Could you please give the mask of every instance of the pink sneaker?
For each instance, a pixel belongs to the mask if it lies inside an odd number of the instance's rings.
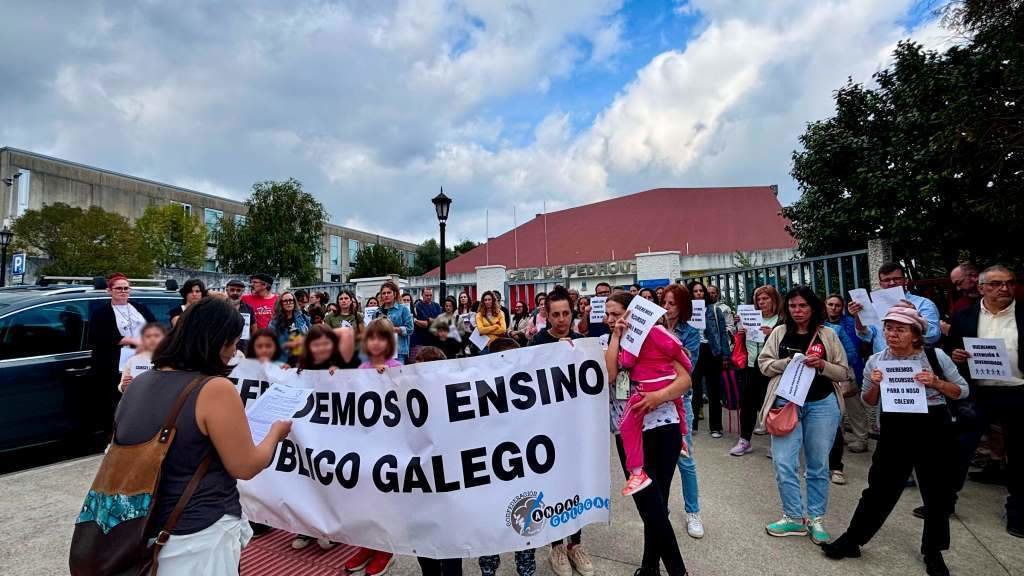
[[[731,449],[729,453],[734,456],[742,456],[751,452],[752,448],[750,441],[740,438],[735,446]]]
[[[639,474],[631,474],[625,486],[622,491],[622,496],[630,496],[642,490],[650,485],[652,481],[646,473],[645,471],[641,470]]]

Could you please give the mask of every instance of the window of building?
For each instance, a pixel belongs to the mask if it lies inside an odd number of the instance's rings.
[[[341,237],[333,235],[330,235],[329,239],[330,259],[330,272],[335,273],[339,273],[341,269]]]
[[[182,206],[183,209],[186,216],[191,217],[192,215],[192,205],[188,203],[184,203],[173,201],[171,201],[171,204]]]
[[[219,231],[220,221],[223,216],[223,211],[207,208],[206,208],[204,210],[204,222],[207,232],[207,244],[211,246],[215,245],[216,232]]]
[[[246,221],[246,216],[238,214],[240,215],[234,215],[234,221],[236,225],[241,226],[245,224],[247,220]]]
[[[204,261],[203,270],[209,272],[216,272],[218,271],[216,259],[208,259]]]
[[[415,252],[411,251],[407,252],[406,251],[406,255],[407,265],[409,268],[413,267],[415,262]]]
[[[356,259],[358,252],[360,249],[360,241],[353,239],[348,239],[348,257],[349,265],[352,266]]]

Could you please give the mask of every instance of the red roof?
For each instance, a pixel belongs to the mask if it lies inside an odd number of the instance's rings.
[[[683,254],[727,253],[765,249],[796,248],[796,242],[785,229],[788,221],[780,215],[781,206],[773,186],[685,188],[659,188],[554,212],[547,213],[547,266],[634,259],[635,254],[650,251],[679,251]],[[473,272],[477,266],[501,264],[510,269],[545,266],[545,216],[539,216],[502,235],[447,263],[447,273]],[[438,271],[434,269],[427,274],[436,275]],[[518,265],[515,257],[518,244]]]

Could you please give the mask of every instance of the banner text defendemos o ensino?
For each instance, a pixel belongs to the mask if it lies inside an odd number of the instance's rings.
[[[420,429],[434,418],[444,418],[448,427],[514,412],[525,418],[538,417],[527,413],[549,405],[567,402],[582,396],[596,396],[606,393],[605,371],[597,360],[587,359],[578,363],[570,362],[469,381],[441,382],[424,382],[421,387],[404,387],[400,389],[315,390],[294,420],[320,426],[365,428],[368,433],[377,427],[394,428],[404,423]],[[510,441],[460,450],[456,459],[452,454],[414,455],[401,458],[396,454],[383,454],[366,463],[362,462],[365,456],[359,449],[341,450],[320,446],[303,446],[293,439],[284,440],[276,453],[270,469],[303,476],[326,487],[333,486],[349,489],[366,480],[362,476],[369,472],[369,481],[380,493],[444,493],[544,474],[554,467],[557,455],[554,442],[546,434],[536,434],[523,444]],[[270,384],[259,380],[235,378],[244,404],[259,397]],[[421,389],[429,386],[443,386],[444,407],[440,410],[433,409],[428,398],[438,399],[438,394],[427,394]]]

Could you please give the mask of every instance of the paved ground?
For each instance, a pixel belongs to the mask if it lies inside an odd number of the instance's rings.
[[[702,576],[725,575],[902,575],[925,574],[918,557],[921,523],[909,513],[920,501],[916,489],[908,490],[885,526],[859,560],[829,561],[805,538],[774,539],[764,534],[764,523],[777,519],[780,508],[770,460],[765,457],[768,437],[755,437],[756,453],[737,459],[725,453],[735,440],[732,435],[715,441],[702,432],[697,442],[702,511],[708,535],[698,542],[686,536],[677,476],[672,502],[673,518],[690,574]],[[99,461],[94,457],[0,477],[0,575],[47,576],[67,573],[66,561],[73,520]],[[1024,542],[1006,534],[1002,520],[1003,488],[970,483],[962,495],[952,527],[952,550],[945,556],[954,575],[1024,575]],[[614,520],[610,526],[592,525],[584,530],[584,543],[595,559],[599,575],[632,575],[641,554],[641,524],[631,502],[613,496]],[[827,527],[837,536],[847,522],[866,483],[869,454],[846,455],[848,486],[833,486]],[[412,558],[401,558],[394,572],[400,575],[419,574]],[[538,552],[539,575],[550,575],[546,553]],[[510,556],[503,560],[501,575],[514,574]],[[618,462],[612,460],[613,478],[619,478]],[[474,565],[466,561],[467,574],[477,573]]]

